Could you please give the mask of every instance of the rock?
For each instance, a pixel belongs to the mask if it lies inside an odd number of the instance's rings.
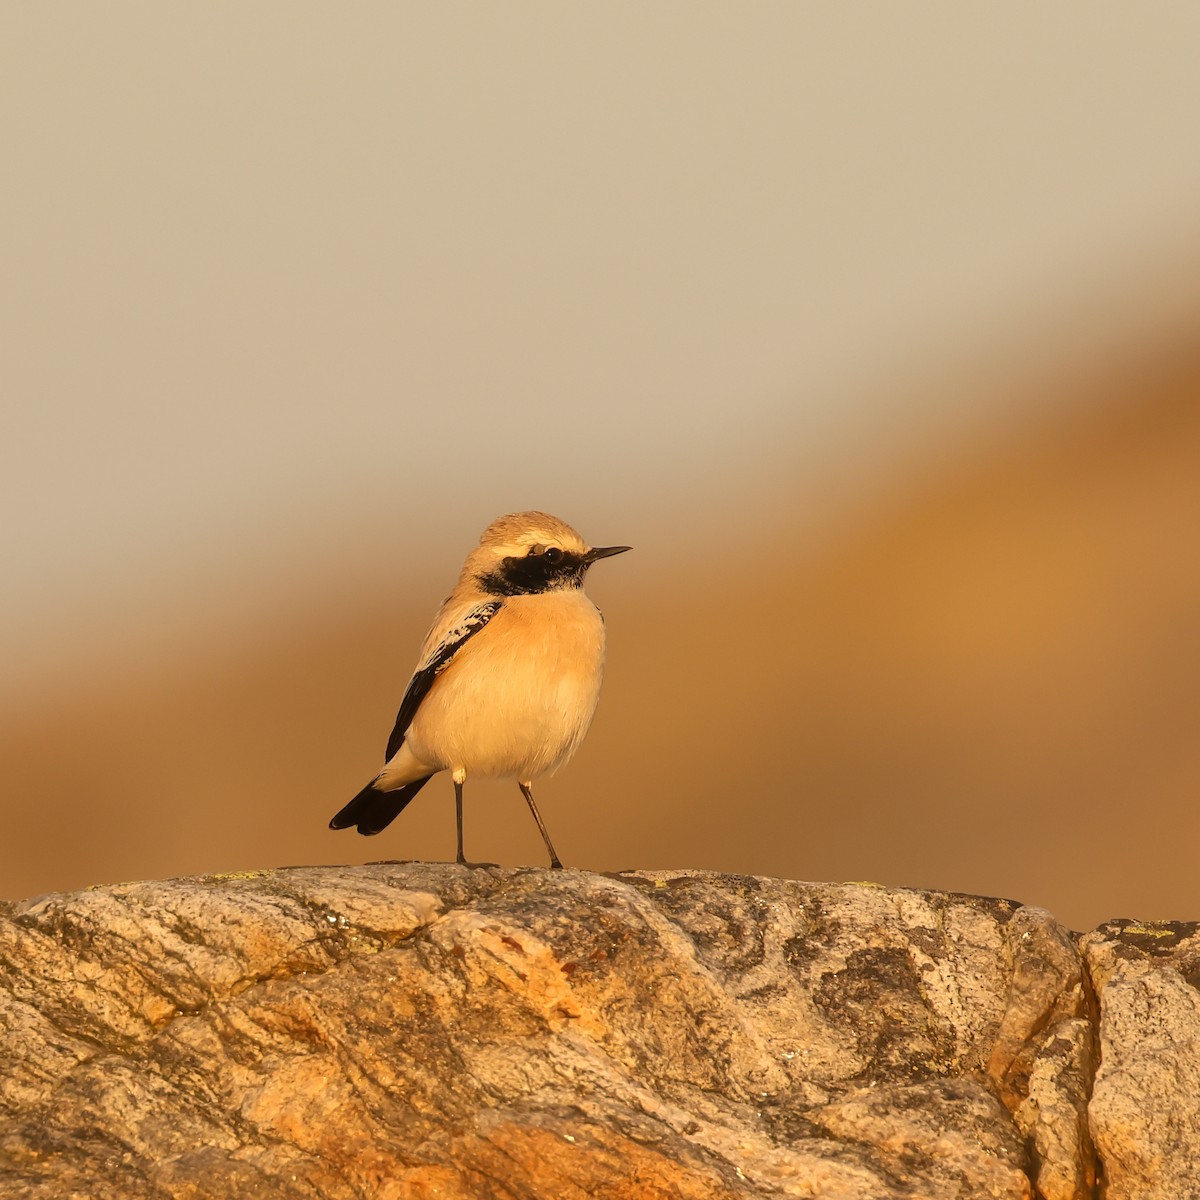
[[[1072,939],[1046,913],[1001,900],[855,885],[817,885],[685,871],[618,875],[389,863],[119,885],[0,907],[0,1195],[13,1200],[216,1198],[643,1198],[818,1196],[826,1200],[1079,1199],[1091,1195],[1091,1153],[1085,1116],[1093,1047],[1080,959]],[[1104,1086],[1144,1061],[1138,1046],[1110,1050],[1118,1019],[1106,1016]],[[1183,1007],[1180,971],[1168,966],[1156,993]],[[1110,1120],[1098,1124],[1101,1147],[1116,1146]],[[1150,1003],[1143,971],[1127,984]],[[1100,963],[1108,941],[1088,951]]]
[[[1200,991],[1200,925],[1193,923],[1140,923],[1115,920],[1081,939],[1086,962],[1098,998],[1101,1063],[1095,1077],[1090,1116],[1098,1154],[1104,1163],[1108,1200],[1186,1200],[1200,1196]]]

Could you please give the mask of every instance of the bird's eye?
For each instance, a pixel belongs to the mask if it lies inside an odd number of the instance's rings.
[[[557,547],[552,546],[545,549],[544,553],[544,557],[547,562],[551,564],[556,564],[562,561],[564,554],[563,550]]]

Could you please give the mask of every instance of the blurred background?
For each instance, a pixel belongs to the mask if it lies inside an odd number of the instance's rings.
[[[440,778],[378,839],[327,831],[328,818],[375,773],[424,630],[485,523],[507,510],[547,508],[597,544],[630,543],[636,552],[596,567],[588,588],[609,619],[609,673],[594,729],[575,761],[537,791],[563,859],[582,868],[685,867],[962,890],[1040,903],[1077,928],[1114,916],[1200,918],[1195,852],[1200,834],[1200,8],[1185,4],[657,4],[557,5],[274,4],[7,6],[0,20],[3,461],[0,896],[14,897],[119,880],[292,864],[453,857],[453,788]],[[542,863],[544,852],[515,785],[476,783],[466,789],[468,854],[509,863]]]

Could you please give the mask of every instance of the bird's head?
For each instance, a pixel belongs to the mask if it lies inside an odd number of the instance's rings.
[[[495,595],[523,595],[582,586],[584,575],[593,562],[628,550],[628,546],[590,547],[570,525],[546,513],[530,511],[506,515],[492,522],[482,534],[479,545],[468,558],[466,568],[482,591]]]

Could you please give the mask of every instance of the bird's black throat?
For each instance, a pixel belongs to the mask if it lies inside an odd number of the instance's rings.
[[[545,555],[537,554],[521,557],[504,557],[495,569],[476,576],[481,589],[489,595],[508,596],[536,594],[556,590],[581,587],[588,564],[582,555],[565,552],[557,562],[548,561]]]

